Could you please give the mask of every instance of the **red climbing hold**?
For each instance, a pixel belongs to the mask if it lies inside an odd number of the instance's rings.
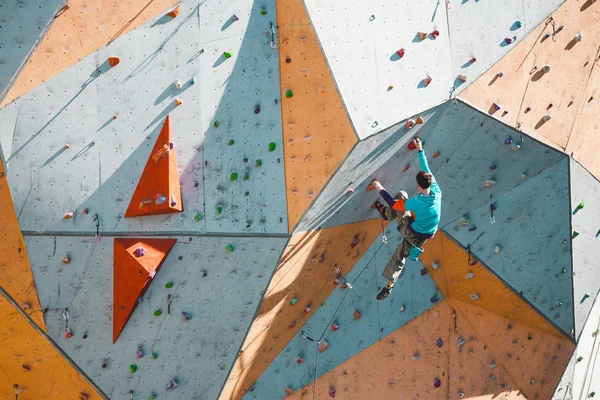
[[[397,55],[401,58],[404,57],[405,53],[405,49],[403,48],[400,49],[396,51]]]
[[[426,76],[426,78],[424,78],[423,82],[425,87],[428,87],[431,82],[432,82],[432,78],[430,76]]]
[[[335,398],[336,393],[336,389],[334,388],[330,388],[328,392],[329,396],[333,398]]]
[[[172,135],[169,116],[167,116],[163,126],[140,178],[125,214],[125,218],[183,212],[180,183],[175,151],[171,151]]]
[[[113,315],[113,343],[116,341],[133,313],[138,303],[138,299],[142,297],[150,285],[154,277],[164,262],[175,243],[176,239],[127,238],[126,238],[118,238],[114,240]],[[137,257],[133,254],[140,246],[146,250],[144,257]]]
[[[440,34],[441,33],[437,30],[435,30],[430,33],[432,34],[430,34],[433,39],[436,39]]]

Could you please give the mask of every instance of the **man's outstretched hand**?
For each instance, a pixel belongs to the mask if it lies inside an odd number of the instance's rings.
[[[423,150],[423,146],[421,140],[419,138],[415,138],[414,140],[413,138],[413,143],[415,147],[418,151],[422,151]]]
[[[380,182],[376,180],[373,180],[372,183],[374,187],[378,192],[384,189]]]

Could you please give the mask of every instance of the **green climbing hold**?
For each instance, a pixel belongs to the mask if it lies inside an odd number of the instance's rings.
[[[230,58],[232,55],[232,53],[230,52],[224,52],[223,55],[226,59]]]
[[[572,237],[574,238],[578,236],[579,234],[579,232],[577,231],[573,231],[573,236]]]
[[[218,214],[219,216],[222,212],[222,208],[221,206],[217,206],[216,209],[217,216]]]
[[[230,252],[233,252],[234,250],[234,246],[232,245],[229,245],[225,246],[225,249]]]
[[[562,268],[561,271],[562,274],[565,274],[567,272],[566,268]]]
[[[158,316],[157,317],[161,315],[162,313],[161,309],[158,309],[154,311],[154,316]]]
[[[286,98],[291,98],[293,97],[293,93],[292,90],[287,90],[285,93]]]
[[[245,157],[241,160],[245,163],[247,163],[248,162],[248,158]]]
[[[290,301],[290,305],[294,305],[297,304],[298,300],[298,298],[294,298]]]
[[[585,204],[583,200],[582,202],[579,203],[577,207],[577,209],[581,209],[584,208]]]
[[[236,142],[232,139],[228,141],[228,145],[231,146]]]
[[[269,151],[271,152],[275,150],[276,148],[276,143],[272,142],[269,145]]]
[[[129,368],[130,368],[131,373],[135,373],[136,372],[138,367],[134,364],[131,364]]]
[[[584,357],[580,356],[577,358],[577,362],[579,362],[583,360],[583,358]]]
[[[157,359],[158,357],[158,353],[154,352],[152,352],[151,357],[153,359]]]
[[[232,173],[230,176],[230,180],[233,181],[234,181],[238,179],[238,174],[236,173]]]
[[[261,9],[260,11],[260,15],[267,15],[267,11],[265,9]]]
[[[149,395],[148,400],[154,400],[158,397],[157,393],[153,392]]]
[[[171,288],[173,287],[173,283],[171,282],[167,282],[165,285],[166,288]]]
[[[247,190],[244,194],[244,196],[248,196],[249,194],[249,193]]]
[[[247,224],[246,227],[246,228],[250,228],[251,224]]]
[[[214,121],[213,126],[216,128],[220,126],[220,125],[219,121]]]
[[[245,179],[245,181],[249,179],[249,174],[245,174],[243,178],[244,181]]]
[[[203,218],[202,213],[201,215],[198,211],[194,216],[195,221],[198,222],[202,220]]]
[[[202,277],[206,277],[208,274],[206,270],[203,270],[202,273]]]
[[[255,165],[258,167],[261,167],[262,165],[262,160],[259,159],[255,161]]]

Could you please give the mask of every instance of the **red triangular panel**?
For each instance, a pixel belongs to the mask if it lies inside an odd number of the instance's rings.
[[[140,178],[125,215],[127,217],[145,216],[181,212],[183,208],[180,185],[175,152],[172,147],[173,142],[169,116],[167,116],[163,126]]]
[[[175,239],[120,238],[114,240],[114,270],[113,321],[113,343],[116,341],[137,306],[139,298],[143,296],[158,271],[177,240]],[[140,248],[144,248],[144,255],[136,256],[135,251]]]

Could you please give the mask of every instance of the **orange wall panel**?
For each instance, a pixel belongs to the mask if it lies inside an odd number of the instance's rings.
[[[346,274],[365,253],[381,233],[381,223],[379,219],[293,235],[265,294],[259,312],[252,325],[222,393],[221,399],[239,399],[254,383],[317,309],[338,286],[333,281],[336,276],[334,264],[338,264],[341,271]],[[298,297],[298,303],[294,306],[290,306],[290,301]],[[308,304],[312,310],[309,314],[303,311]],[[360,242],[354,247],[350,246],[355,238]],[[291,326],[293,320],[295,325]]]
[[[352,125],[344,108],[332,76],[301,0],[277,1],[277,23],[279,27],[279,47],[282,100],[282,114],[289,231],[293,229],[310,204],[357,141]],[[293,92],[293,98],[286,98],[285,93],[288,89]]]

